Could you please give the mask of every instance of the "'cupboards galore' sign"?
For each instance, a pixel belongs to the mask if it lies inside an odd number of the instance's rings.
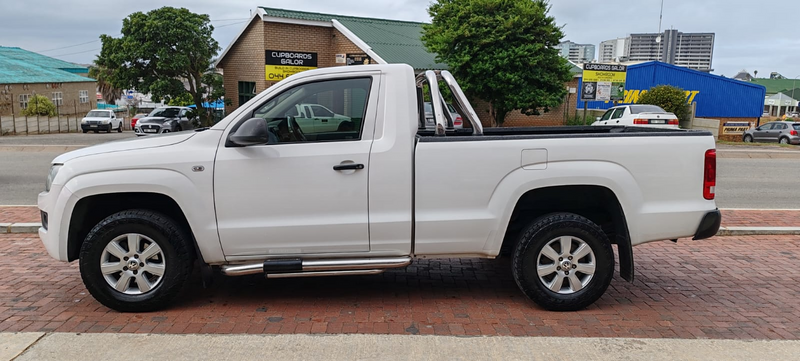
[[[316,69],[318,65],[317,60],[317,53],[313,52],[281,51],[283,50],[266,50],[265,60],[266,80],[271,81],[279,81],[293,74],[312,69]]]

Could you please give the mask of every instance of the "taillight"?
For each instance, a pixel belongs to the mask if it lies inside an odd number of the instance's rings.
[[[799,133],[795,130],[791,130],[790,133],[791,136],[797,136],[798,134]]]
[[[459,116],[455,118],[454,122],[454,126],[459,126],[463,124],[463,120],[462,117]]]
[[[649,124],[649,120],[647,119],[638,119],[638,118],[633,120],[633,124],[641,125],[645,124]]]
[[[668,122],[669,125],[679,125],[679,123],[678,119],[670,119]]]
[[[703,197],[708,200],[713,200],[715,197],[716,171],[716,149],[710,149],[705,152],[704,170],[703,185]]]

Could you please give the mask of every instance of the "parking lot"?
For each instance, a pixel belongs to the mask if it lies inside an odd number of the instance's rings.
[[[800,281],[800,271],[796,266],[800,252],[800,236],[718,237],[702,241],[658,242],[636,247],[636,281],[632,284],[615,277],[608,292],[598,302],[584,311],[563,313],[543,311],[523,296],[510,276],[509,260],[418,260],[406,269],[389,271],[377,276],[268,280],[258,276],[235,278],[216,277],[212,287],[204,289],[197,275],[185,289],[181,301],[168,310],[149,313],[120,313],[107,309],[86,293],[75,263],[65,264],[50,259],[36,235],[0,235],[0,254],[5,255],[0,274],[0,331],[128,332],[137,333],[333,333],[624,337],[752,339],[797,339],[800,335]]]

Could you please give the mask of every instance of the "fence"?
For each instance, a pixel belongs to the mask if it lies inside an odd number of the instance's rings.
[[[81,132],[80,123],[84,115],[61,115],[56,117],[36,116],[0,116],[0,136],[16,135],[43,134]],[[122,112],[117,115],[124,117],[123,126],[123,130],[131,130],[130,125],[130,116],[126,112]]]

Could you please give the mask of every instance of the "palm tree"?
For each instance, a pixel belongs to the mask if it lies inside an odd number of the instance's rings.
[[[114,105],[117,99],[121,98],[123,94],[123,90],[116,87],[108,81],[109,77],[109,70],[95,63],[94,65],[89,67],[89,77],[95,79],[97,82],[97,91],[100,92],[106,103]]]

